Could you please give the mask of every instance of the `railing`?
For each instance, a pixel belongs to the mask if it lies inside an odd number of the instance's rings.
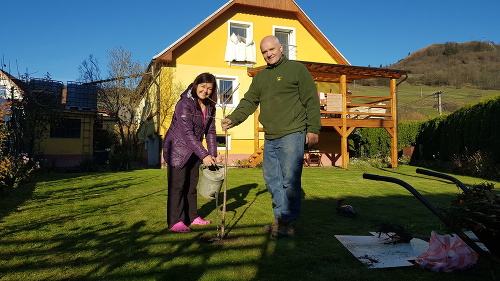
[[[347,96],[345,106],[342,102],[342,98],[341,94],[326,94],[325,99],[321,104],[321,114],[323,118],[341,118],[345,108],[346,119],[384,119],[389,120],[393,118],[392,109],[392,98],[390,97],[369,96],[363,95],[351,95]],[[386,104],[387,101],[391,104]]]

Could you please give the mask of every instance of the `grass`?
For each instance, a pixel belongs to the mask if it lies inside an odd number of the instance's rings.
[[[303,186],[305,193],[302,215],[296,237],[277,241],[261,231],[261,227],[273,220],[269,195],[265,188],[260,169],[230,169],[228,175],[228,193],[226,223],[226,238],[219,242],[209,243],[217,234],[220,215],[215,202],[199,198],[200,215],[215,222],[208,226],[194,226],[193,232],[182,234],[168,232],[165,220],[166,182],[165,170],[153,169],[114,173],[84,174],[44,174],[39,176],[36,182],[11,192],[0,200],[0,280],[258,280],[491,280],[492,269],[487,261],[480,258],[479,263],[467,271],[450,274],[440,274],[421,269],[417,266],[383,269],[367,269],[333,235],[366,235],[377,229],[376,225],[384,222],[399,223],[415,235],[429,235],[432,230],[444,234],[442,223],[401,186],[395,184],[362,179],[363,172],[395,177],[408,182],[437,206],[444,206],[458,194],[458,188],[449,182],[415,173],[415,167],[403,165],[396,169],[381,169],[353,165],[348,171],[330,167],[304,169]],[[338,198],[346,199],[345,204],[353,205],[357,214],[355,218],[340,217],[335,212],[335,203]],[[484,181],[480,179],[455,176],[469,186]],[[497,277],[500,273],[498,266],[493,269]]]

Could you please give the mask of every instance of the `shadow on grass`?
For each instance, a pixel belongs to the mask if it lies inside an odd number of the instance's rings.
[[[34,189],[35,191],[36,184],[32,182],[29,182],[16,189],[11,189],[3,191],[0,195],[0,222],[3,217],[7,216],[15,210],[22,204],[32,196]]]
[[[38,174],[29,182],[25,183],[18,187],[14,189],[7,189],[0,193],[0,220],[4,217],[9,215],[25,202],[32,198],[35,189],[38,183],[52,178],[50,175],[42,174]],[[70,180],[80,175],[76,174],[61,174],[65,179]]]
[[[225,234],[223,234],[227,236],[243,217],[245,214],[252,206],[259,197],[263,194],[267,193],[267,189],[262,188],[255,193],[250,195],[250,192],[254,189],[258,188],[259,184],[255,183],[238,186],[227,191],[227,195],[226,202],[230,202],[226,204],[226,219],[230,219],[232,214],[231,225],[227,225],[227,230]],[[218,200],[219,201],[213,200],[203,205],[199,209],[199,214],[208,214],[212,212],[217,208],[217,204],[220,202],[218,207],[222,210],[223,195],[222,190]],[[250,201],[248,201],[248,196],[252,196]]]
[[[84,227],[76,227],[67,233],[36,239],[9,239],[8,245],[2,242],[3,246],[18,250],[8,252],[2,251],[2,260],[24,259],[16,266],[2,266],[1,273],[45,272],[58,272],[50,277],[30,280],[68,280],[62,277],[70,275],[72,280],[201,280],[287,280],[402,280],[410,274],[419,275],[427,280],[468,280],[484,275],[485,265],[465,272],[446,276],[424,271],[416,267],[387,269],[368,269],[354,258],[336,239],[333,235],[369,235],[368,231],[376,231],[375,225],[380,222],[399,222],[413,229],[418,221],[394,213],[402,208],[413,208],[417,213],[423,212],[418,205],[411,204],[403,195],[386,198],[367,198],[354,197],[345,199],[355,207],[359,214],[353,219],[336,216],[334,209],[335,199],[305,199],[304,204],[304,214],[294,238],[277,240],[260,231],[261,224],[240,224],[241,217],[235,217],[228,222],[231,229],[226,242],[208,245],[202,244],[201,239],[207,232],[199,227],[188,235],[170,233],[164,229],[151,228],[147,221],[141,220],[129,226],[119,222],[107,222]],[[253,273],[253,276],[235,278],[232,274],[227,279],[223,277],[231,267],[235,271],[241,270],[243,274]],[[439,222],[423,215],[428,224],[423,228],[431,228]],[[386,205],[383,212],[376,205]],[[405,202],[400,206],[394,202]],[[214,274],[214,278],[208,278],[209,274]],[[415,231],[423,231],[421,226]]]
[[[26,201],[32,198],[35,189],[38,183],[46,181],[54,180],[53,174],[38,174],[29,182],[24,184],[17,188],[13,189],[8,189],[1,193],[0,194],[0,220],[14,211]],[[58,174],[60,178],[64,178],[67,182],[86,174],[71,174]]]
[[[259,187],[257,183],[252,184],[247,184],[236,187],[231,189],[227,191],[227,201],[232,201],[231,203],[226,205],[226,210],[229,212],[237,212],[238,208],[247,204],[247,197],[252,189]],[[222,202],[223,198],[223,190],[221,190],[219,196],[218,201],[213,200],[202,205],[199,209],[200,214],[204,214],[205,215],[211,213],[216,207],[216,203]]]
[[[0,237],[0,274],[10,281],[24,275],[23,280],[260,280],[454,280],[490,279],[489,268],[484,262],[465,272],[445,275],[422,270],[417,267],[382,269],[368,269],[337,241],[334,235],[370,235],[369,231],[375,231],[377,224],[388,222],[401,224],[412,234],[429,234],[440,227],[440,220],[435,217],[411,195],[364,196],[342,194],[345,203],[353,206],[357,215],[353,218],[345,218],[336,214],[337,191],[332,189],[332,196],[318,196],[314,190],[308,190],[303,202],[303,212],[294,238],[276,240],[260,230],[268,217],[260,218],[260,209],[265,208],[271,218],[271,200],[265,188],[257,183],[245,184],[232,188],[228,191],[227,218],[227,239],[219,243],[207,244],[202,242],[202,237],[214,232],[215,225],[194,227],[191,233],[181,234],[168,232],[164,220],[164,209],[160,209],[145,220],[140,214],[151,204],[155,207],[164,206],[163,187],[150,188],[139,194],[134,193],[133,178],[123,177],[119,180],[110,179],[85,190],[71,192],[71,188],[62,187],[35,200],[54,200],[53,204],[73,204],[80,201],[83,208],[69,214],[40,217],[28,228],[19,224],[3,224]],[[437,206],[447,204],[454,195],[450,194],[431,194],[426,197]],[[100,194],[118,192],[123,196],[118,200],[93,202],[92,194]],[[200,214],[211,214],[216,207],[212,200],[200,206]],[[34,207],[22,210],[36,216],[39,210]]]

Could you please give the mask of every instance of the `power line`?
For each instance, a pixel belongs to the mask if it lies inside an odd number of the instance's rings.
[[[145,73],[137,74],[126,76],[117,77],[103,80],[87,82],[88,83],[83,83],[83,85],[97,84],[101,83],[114,81],[119,80],[121,80],[129,78],[135,78],[140,76],[149,75],[147,74],[152,74],[151,72],[147,72]]]
[[[412,104],[428,99],[430,97],[434,96],[434,92],[433,94],[430,94],[423,97],[419,99],[410,101],[406,103],[401,105],[401,106],[405,106],[411,104]]]

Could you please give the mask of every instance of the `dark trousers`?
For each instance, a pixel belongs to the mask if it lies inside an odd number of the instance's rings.
[[[194,153],[184,167],[180,169],[171,166],[167,166],[168,197],[167,200],[167,222],[169,228],[181,221],[188,225],[198,216],[197,211],[197,187],[199,176],[199,172],[200,160]]]

